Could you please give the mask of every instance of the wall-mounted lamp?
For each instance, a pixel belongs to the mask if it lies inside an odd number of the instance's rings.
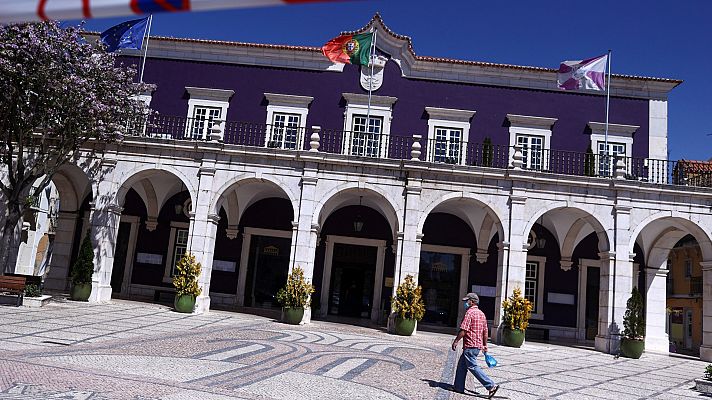
[[[360,214],[360,210],[362,205],[362,196],[359,196],[359,212],[356,217],[353,223],[353,227],[355,232],[361,232],[363,228],[364,223],[362,218]]]

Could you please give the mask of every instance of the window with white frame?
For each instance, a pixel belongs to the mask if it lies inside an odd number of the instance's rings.
[[[268,147],[295,150],[303,149],[306,131],[306,123],[309,105],[313,101],[313,97],[308,96],[290,95],[285,94],[265,93],[265,97],[268,103],[267,110],[265,146]]]
[[[188,229],[176,229],[174,239],[174,248],[173,252],[171,272],[171,276],[174,276],[176,272],[176,267],[181,258],[185,255],[188,249]]]
[[[295,150],[300,142],[300,124],[301,116],[297,114],[275,113],[273,115],[271,136],[269,141],[267,147],[290,149]]]
[[[466,163],[467,153],[467,145],[469,137],[470,125],[470,121],[476,111],[467,110],[439,108],[435,107],[426,107],[425,109],[429,116],[428,123],[428,142],[427,146],[428,152],[428,161],[456,164],[462,164]]]
[[[164,268],[164,272],[163,281],[167,283],[172,281],[172,278],[176,272],[175,269],[177,264],[188,249],[189,234],[189,223],[172,221],[170,225],[171,226],[168,246],[166,260]]]
[[[510,139],[510,163],[513,158],[515,145],[520,146],[523,157],[523,168],[538,170],[549,170],[552,128],[557,119],[542,117],[511,114],[507,114],[507,119],[510,125],[509,129]]]
[[[190,125],[191,138],[197,139],[209,137],[209,129],[214,126],[215,123],[220,121],[221,117],[221,108],[215,107],[195,106],[193,109],[193,114]]]
[[[387,96],[371,96],[370,107],[368,95],[348,93],[344,93],[343,97],[346,101],[346,106],[344,124],[344,135],[342,153],[351,155],[384,158],[388,157],[388,146],[390,142],[390,129],[392,114],[392,107],[398,98]]]
[[[546,258],[544,257],[528,255],[525,267],[524,297],[532,303],[532,310],[531,319],[543,319],[544,287],[544,277]]]
[[[352,120],[351,137],[351,146],[350,155],[370,157],[379,157],[381,148],[381,138],[383,123],[382,117],[369,117],[365,115],[354,115]]]
[[[597,171],[600,176],[613,176],[616,161],[616,157],[623,157],[628,158],[632,157],[633,135],[639,126],[615,124],[608,123],[608,140],[606,140],[606,124],[599,122],[589,122],[588,125],[591,131],[591,149],[593,149],[597,157]],[[626,172],[631,174],[631,163],[626,161]],[[608,142],[608,146],[606,149],[606,142]]]
[[[226,118],[230,99],[235,92],[231,90],[191,87],[186,87],[189,97],[186,130],[185,135],[192,139],[201,140],[209,139],[212,127],[218,127],[220,135],[224,131]]]
[[[540,136],[526,135],[516,135],[517,143],[520,147],[522,152],[522,167],[526,169],[539,170],[545,169],[543,160],[545,159],[544,148],[544,137]]]

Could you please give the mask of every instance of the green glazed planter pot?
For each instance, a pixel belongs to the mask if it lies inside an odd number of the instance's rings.
[[[300,307],[292,308],[288,308],[284,307],[283,310],[283,322],[294,325],[299,325],[303,318],[304,314],[304,308]]]
[[[519,348],[523,344],[525,336],[525,332],[522,330],[513,330],[508,328],[504,328],[502,334],[503,344],[506,346]]]
[[[177,296],[174,300],[174,307],[177,312],[186,313],[192,313],[194,309],[196,300],[194,296],[190,295],[183,295]]]
[[[73,284],[71,289],[70,296],[71,299],[77,301],[88,301],[91,294],[92,288],[92,283],[82,283],[80,284]]]
[[[395,317],[395,330],[396,334],[403,336],[411,336],[415,330],[416,321],[412,319],[402,319],[399,317]]]
[[[621,339],[620,348],[621,352],[625,357],[635,359],[639,359],[644,351],[644,347],[645,343],[644,340],[637,340],[624,338]]]

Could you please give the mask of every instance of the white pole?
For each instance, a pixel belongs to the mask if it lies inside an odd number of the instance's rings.
[[[372,92],[372,88],[374,69],[375,45],[376,47],[377,30],[374,29],[373,36],[372,44],[371,45],[369,62],[370,62],[371,71],[369,82],[369,94],[368,98],[367,119],[367,126],[366,128],[369,133],[370,121],[371,102]]]
[[[145,31],[144,37],[146,38],[142,63],[140,74],[140,83],[143,83],[143,79],[146,59],[147,55],[147,51],[150,38],[150,33],[152,21],[152,13],[149,17],[147,27]]]
[[[609,118],[610,94],[611,72],[611,51],[609,48],[607,58],[608,64],[607,68],[608,70],[608,74],[606,96],[606,105],[605,128],[605,146],[606,164],[610,163],[609,151],[608,140]]]

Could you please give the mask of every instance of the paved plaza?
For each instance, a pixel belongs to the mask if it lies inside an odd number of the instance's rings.
[[[166,306],[117,300],[101,305],[60,300],[40,309],[0,306],[0,399],[207,399],[451,399],[484,397],[485,390],[469,376],[466,396],[450,391],[457,354],[449,350],[452,335],[420,332],[415,337],[398,337],[377,329],[316,321],[306,326],[289,326],[263,317],[215,310],[203,315],[187,315],[174,312]],[[701,398],[693,389],[693,379],[702,375],[706,362],[646,353],[640,360],[618,358],[586,349],[527,342],[520,350],[492,345],[489,352],[499,360],[499,366],[486,370],[501,387],[496,399],[643,399]]]

